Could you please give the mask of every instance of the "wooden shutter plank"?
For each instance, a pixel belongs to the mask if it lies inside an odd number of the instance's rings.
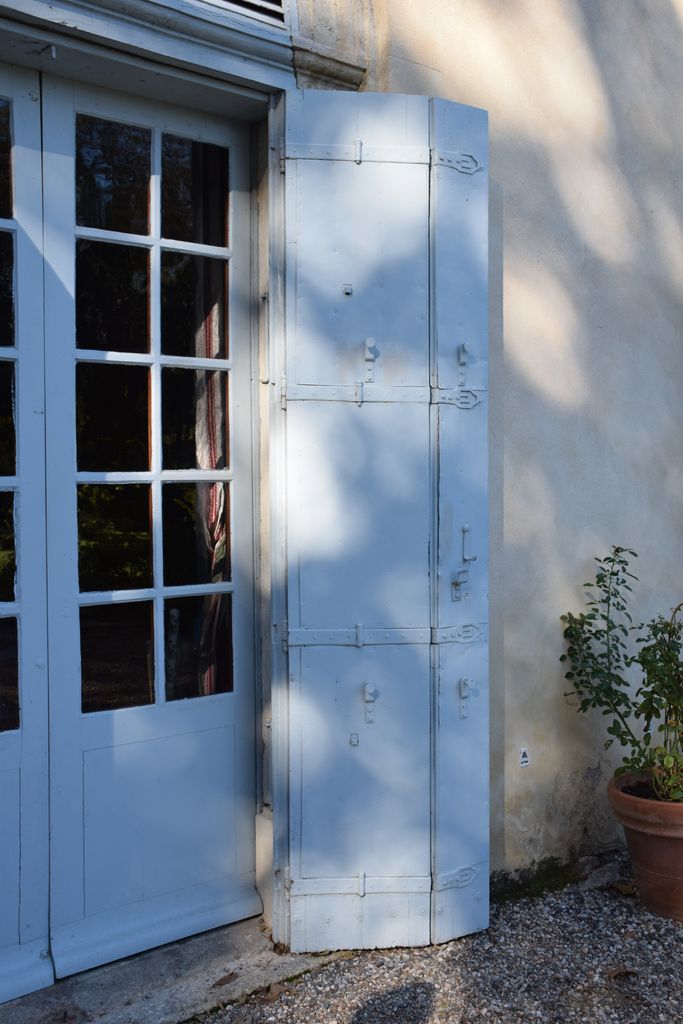
[[[486,112],[434,99],[432,103],[432,152],[445,158],[432,161],[432,218],[434,306],[432,311],[436,352],[438,437],[438,521],[436,614],[440,640],[438,659],[434,748],[436,769],[433,845],[435,867],[431,940],[439,943],[486,927],[488,920],[489,769],[488,764],[488,588],[487,325],[488,190],[487,167],[487,123]]]

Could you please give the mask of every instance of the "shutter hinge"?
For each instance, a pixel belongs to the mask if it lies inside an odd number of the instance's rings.
[[[293,629],[288,634],[288,643],[290,648],[324,646],[347,647],[370,647],[389,644],[424,644],[430,642],[429,628],[409,627],[404,629],[392,627],[369,628],[357,623],[355,627],[324,629]]]
[[[469,410],[474,408],[481,403],[482,399],[480,395],[475,391],[463,388],[455,389],[442,389],[435,387],[430,387],[430,400],[433,405],[437,403],[451,405],[462,410]]]
[[[474,391],[462,389],[456,394],[454,404],[459,409],[464,410],[468,410],[473,408],[479,404],[481,399]]]
[[[280,406],[282,411],[287,411],[287,384],[286,379],[283,379],[280,386]]]
[[[280,137],[278,146],[279,156],[279,169],[281,174],[285,174],[286,170],[286,156],[285,141],[284,137]]]
[[[363,157],[363,144],[361,138],[356,138],[354,145],[354,160],[356,164],[361,164]]]
[[[477,639],[480,635],[480,630],[478,626],[474,624],[465,624],[460,628],[459,635],[460,642],[471,642]]]
[[[484,635],[481,627],[476,624],[463,624],[463,625],[451,627],[431,627],[431,644],[442,644],[454,642],[459,643],[470,643],[475,642],[480,639]]]
[[[432,147],[430,150],[430,165],[438,165],[452,168],[462,174],[471,175],[482,169],[483,165],[473,154],[464,153],[457,151],[449,151]]]
[[[465,888],[478,878],[481,871],[480,865],[465,865],[451,872],[446,872],[436,876],[433,880],[433,888],[437,891],[441,891],[456,888]]]

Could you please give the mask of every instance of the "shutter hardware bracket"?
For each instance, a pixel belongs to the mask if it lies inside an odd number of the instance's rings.
[[[430,149],[430,164],[433,166],[442,166],[449,167],[463,174],[470,175],[474,174],[482,169],[483,165],[473,154],[464,153],[457,151],[449,151],[436,148]]]
[[[461,410],[469,410],[474,408],[482,402],[481,392],[464,388],[454,389],[442,389],[435,387],[431,387],[430,391],[431,403],[434,404],[440,403],[454,406]]]
[[[368,336],[365,340],[365,352],[364,356],[365,364],[365,383],[374,383],[374,375],[375,363],[377,352],[375,346],[374,338]]]
[[[280,641],[282,646],[283,653],[288,653],[289,648],[288,637],[288,620],[284,620],[281,624],[274,623],[273,628],[274,638],[275,642]]]
[[[469,581],[468,574],[468,569],[462,569],[457,572],[456,577],[451,582],[451,599],[454,601],[458,601],[462,600],[464,593],[463,589]]]

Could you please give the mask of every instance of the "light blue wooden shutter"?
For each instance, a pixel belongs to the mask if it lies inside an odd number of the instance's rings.
[[[433,840],[434,885],[432,941],[439,942],[485,927],[488,923],[489,835],[488,725],[487,470],[487,323],[488,240],[487,119],[484,111],[438,100],[432,100],[432,210],[431,215],[434,345],[437,380],[433,397],[438,425],[437,484],[438,531],[437,550],[436,652],[434,761],[436,774]]]
[[[449,303],[465,301],[481,268],[462,270],[472,255],[471,229],[485,237],[485,227],[462,210],[459,245],[449,241],[449,226],[438,232],[439,206],[449,204],[449,183],[434,198],[433,185],[464,172],[439,160],[465,161],[449,133],[451,107],[418,97],[310,91],[288,96],[285,152],[287,208],[287,340],[286,353],[288,624],[290,711],[290,940],[293,950],[427,944],[436,934],[432,921],[458,921],[462,932],[481,926],[486,884],[482,866],[487,851],[463,835],[452,845],[461,812],[443,804],[439,779],[465,770],[464,787],[476,770],[477,820],[486,814],[486,745],[480,746],[479,709],[485,709],[486,678],[478,678],[477,712],[451,722],[445,681],[464,664],[468,679],[480,675],[470,663],[473,650],[485,649],[485,609],[478,607],[476,624],[462,619],[485,591],[485,553],[468,583],[467,599],[452,601],[453,589],[436,581],[454,571],[452,538],[436,525],[445,508],[466,509],[472,522],[466,545],[486,534],[485,463],[485,419],[462,420],[484,407],[479,386],[476,400],[461,397],[460,341],[451,336],[437,349],[439,287],[450,290]],[[441,903],[452,875],[465,892],[462,868],[475,865],[481,896],[474,925]],[[469,435],[479,458],[475,498],[464,495],[470,472]],[[472,315],[461,311],[451,327],[467,331]],[[467,181],[485,182],[484,173],[467,165]],[[450,797],[472,803],[453,781]],[[440,499],[439,477],[453,477]]]

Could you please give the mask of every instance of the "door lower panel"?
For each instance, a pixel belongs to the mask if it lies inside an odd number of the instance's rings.
[[[54,929],[52,936],[52,953],[57,977],[63,977],[239,920],[260,914],[262,909],[261,901],[255,890],[255,875],[251,874],[242,878],[209,883],[145,901],[143,917],[136,903],[114,911],[93,915],[83,920]]]

